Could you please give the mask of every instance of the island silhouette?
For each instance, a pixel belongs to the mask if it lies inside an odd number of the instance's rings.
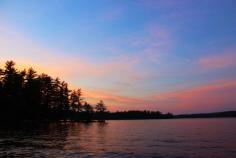
[[[0,121],[3,122],[30,121],[87,121],[87,122],[95,120],[102,121],[111,119],[115,120],[122,119],[159,119],[182,118],[216,117],[235,117],[236,113],[235,111],[219,113],[204,114],[178,115],[175,116],[171,113],[164,114],[159,111],[131,111],[109,112],[103,101],[101,99],[96,105],[92,105],[84,100],[82,96],[82,90],[79,88],[75,90],[70,90],[67,83],[57,78],[53,78],[45,73],[37,74],[33,68],[29,68],[28,70],[18,70],[15,66],[15,62],[11,61],[7,61],[4,68],[0,68]]]

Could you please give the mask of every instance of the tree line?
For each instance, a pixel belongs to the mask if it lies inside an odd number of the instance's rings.
[[[94,106],[85,101],[82,97],[82,93],[81,89],[71,90],[68,88],[68,84],[64,81],[62,81],[58,78],[53,78],[46,74],[37,74],[33,68],[29,68],[28,70],[19,70],[15,67],[15,63],[12,61],[8,61],[5,63],[5,67],[0,69],[0,121],[19,120],[89,120],[96,119],[101,120],[101,119],[138,118],[154,118],[167,117],[167,115],[163,115],[160,113],[152,113],[145,111],[141,112],[136,111],[130,112],[122,112],[110,113],[102,100]],[[169,118],[172,115],[168,115]]]
[[[86,102],[82,99],[82,94],[81,89],[73,90],[69,90],[68,85],[65,81],[62,81],[58,78],[53,78],[46,74],[37,74],[33,68],[29,68],[28,70],[23,70],[21,71],[15,68],[15,63],[12,61],[7,61],[4,68],[0,70],[0,104],[1,102],[0,111],[0,120],[18,120],[16,119],[24,120],[42,120],[77,118],[76,114],[80,113],[87,117],[92,113],[96,112],[101,113],[106,111],[106,107],[102,100],[94,107],[90,104]]]

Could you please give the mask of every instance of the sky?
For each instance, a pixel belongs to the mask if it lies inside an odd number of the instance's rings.
[[[8,60],[14,60],[20,69],[32,67],[40,73],[44,72],[54,77],[59,77],[69,83],[71,88],[81,88],[85,99],[93,104],[102,99],[111,111],[124,110],[158,110],[164,112],[171,112],[176,114],[236,110],[236,0],[120,0],[34,0],[30,1],[14,0],[0,0],[0,67]]]

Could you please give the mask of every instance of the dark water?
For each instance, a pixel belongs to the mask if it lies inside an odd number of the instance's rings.
[[[106,123],[91,123],[87,124],[83,123],[56,123],[35,127],[24,127],[13,130],[0,130],[0,156],[19,157],[53,157],[57,158],[64,157],[76,157],[87,158],[91,157],[124,158],[205,158],[236,158],[236,118],[229,118],[227,119],[196,119],[162,120],[146,120],[124,121],[109,121]]]

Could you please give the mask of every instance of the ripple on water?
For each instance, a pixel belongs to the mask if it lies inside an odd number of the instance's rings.
[[[236,157],[236,136],[235,119],[188,119],[183,120],[154,120],[150,121],[146,120],[132,121],[109,121],[105,124],[93,123],[89,124],[77,123],[54,123],[31,129],[24,128],[16,130],[0,130],[0,157],[40,157],[65,158],[69,157],[82,158],[88,157],[89,158],[133,158],[203,158],[207,157],[222,158],[232,158]],[[196,127],[196,124],[201,127],[202,128]]]

